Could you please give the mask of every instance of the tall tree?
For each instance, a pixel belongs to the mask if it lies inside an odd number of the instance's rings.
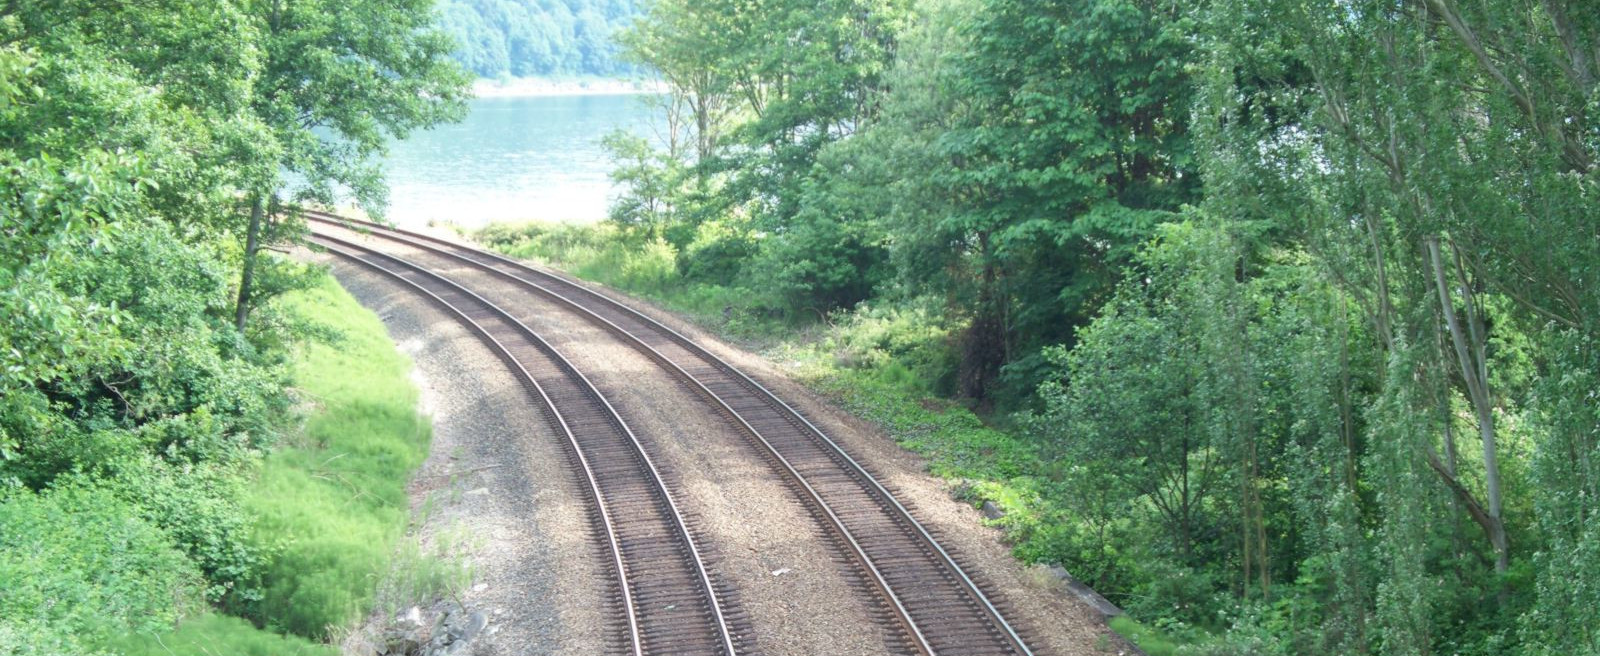
[[[300,223],[285,218],[280,200],[334,203],[341,188],[372,213],[381,214],[387,196],[379,160],[391,139],[404,138],[412,131],[463,116],[470,77],[449,56],[455,44],[433,24],[432,0],[378,1],[374,0],[332,1],[253,0],[247,8],[262,36],[263,70],[255,79],[252,111],[271,129],[282,149],[277,164],[297,178],[295,187],[280,190],[276,179],[250,190],[244,259],[236,308],[236,325],[242,330],[258,293],[254,281],[260,247],[294,233]]]
[[[949,88],[970,108],[959,122],[936,136],[941,165],[907,174],[928,177],[930,188],[942,189],[945,206],[928,215],[907,215],[896,231],[908,237],[896,245],[914,286],[949,297],[956,312],[968,319],[963,358],[963,393],[978,399],[989,394],[1002,366],[1024,359],[1036,364],[1040,346],[1065,341],[1107,296],[1118,268],[1172,211],[1198,197],[1199,180],[1193,165],[1186,122],[1193,86],[1186,69],[1191,57],[1192,33],[1180,10],[1189,5],[1166,2],[1027,2],[990,0],[977,9],[975,23],[964,36],[969,46],[948,68]]]

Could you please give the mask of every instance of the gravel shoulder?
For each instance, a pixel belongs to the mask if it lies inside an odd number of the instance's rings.
[[[596,588],[602,572],[592,544],[582,499],[554,431],[501,361],[458,321],[392,280],[324,254],[307,258],[332,264],[336,279],[364,305],[378,314],[398,347],[416,362],[413,376],[421,394],[422,410],[432,417],[433,439],[429,456],[411,484],[412,528],[428,553],[445,547],[472,569],[472,581],[452,595],[466,610],[483,612],[490,622],[473,644],[471,653],[483,656],[540,654],[586,656],[603,652],[602,590]],[[391,617],[374,617],[364,633],[378,636]],[[442,608],[421,608],[425,626]]]

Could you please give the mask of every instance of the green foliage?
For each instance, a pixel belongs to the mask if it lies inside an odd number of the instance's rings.
[[[741,282],[770,294],[775,308],[793,319],[827,314],[888,293],[947,297],[951,314],[969,323],[963,346],[961,393],[1015,405],[1030,397],[1043,369],[1040,348],[1067,340],[1105,298],[1132,251],[1183,203],[1198,199],[1198,180],[1185,123],[1193,87],[1186,65],[1194,44],[1194,23],[1168,3],[845,2],[775,3],[750,12],[737,2],[658,2],[621,38],[632,56],[660,71],[673,90],[666,107],[676,126],[671,145],[652,161],[636,148],[618,153],[619,173],[630,185],[614,217],[628,223],[680,223],[692,231],[707,220],[746,227],[758,246],[705,280],[725,285]]]
[[[910,4],[685,2],[659,1],[623,39],[633,57],[658,69],[674,91],[665,106],[676,127],[665,152],[619,149],[622,236],[576,271],[647,292],[720,328],[771,335],[800,324],[806,333],[781,350],[829,390],[935,456],[936,472],[978,478],[969,492],[1002,503],[1020,556],[1061,562],[1194,654],[1600,654],[1596,517],[1600,319],[1600,239],[1596,241],[1600,23],[1583,2],[1261,0],[1032,2],[1017,0],[927,0]],[[1032,409],[1006,434],[937,423],[920,400],[930,392],[973,400],[979,409]],[[658,235],[675,249],[681,276],[628,284],[615,273]],[[1027,448],[999,472],[982,462],[1018,443]]]
[[[609,174],[613,182],[624,190],[613,203],[610,209],[610,220],[618,225],[654,236],[660,235],[670,220],[685,174],[681,161],[653,148],[645,138],[623,131],[616,131],[603,138],[602,143],[611,159],[619,165]]]
[[[1600,526],[1592,501],[1600,491],[1600,409],[1595,390],[1600,389],[1600,349],[1594,339],[1569,330],[1551,329],[1541,341],[1557,353],[1553,367],[1538,383],[1533,421],[1547,437],[1539,441],[1531,457],[1532,469],[1529,484],[1549,491],[1533,509],[1545,542],[1534,556],[1538,601],[1528,612],[1523,639],[1535,647],[1529,652],[1540,654],[1600,654],[1600,627],[1594,626],[1594,609],[1600,606]]]
[[[877,119],[898,37],[910,20],[909,1],[865,2],[858,0],[771,3],[753,11],[738,1],[692,2],[669,0],[652,4],[644,17],[621,37],[631,57],[659,71],[672,88],[664,107],[674,123],[670,143],[654,169],[674,180],[662,205],[673,222],[686,224],[688,234],[705,221],[746,226],[760,245],[739,256],[737,265],[719,268],[719,274],[754,275],[781,292],[786,311],[824,313],[864,299],[881,273],[865,276],[858,271],[884,259],[881,244],[866,217],[836,214],[851,196],[819,190],[815,209],[801,217],[818,158],[827,146],[861,131]],[[622,171],[633,171],[637,157],[621,158]],[[834,167],[848,167],[850,162],[836,159]],[[733,284],[731,275],[713,282]],[[823,196],[837,202],[825,207]],[[624,196],[624,210],[633,196]]]
[[[574,75],[614,76],[632,74],[635,69],[620,57],[613,33],[630,24],[641,11],[640,4],[632,0],[567,0],[560,2],[525,0],[444,0],[436,8],[440,25],[459,45],[454,57],[480,78]]]
[[[283,636],[260,630],[245,620],[228,616],[209,613],[184,620],[177,629],[161,633],[126,636],[108,645],[117,653],[126,656],[211,656],[221,654],[244,656],[333,656],[339,653],[334,647],[318,644],[293,636]]]
[[[199,573],[159,527],[139,518],[136,507],[103,490],[71,484],[47,492],[9,491],[0,498],[0,579],[8,582],[0,596],[0,649],[13,654],[57,654],[88,653],[98,642],[123,632],[158,630],[199,605],[200,579]]]
[[[1145,626],[1125,615],[1110,618],[1108,622],[1109,626],[1120,635],[1135,643],[1141,650],[1149,656],[1172,656],[1178,653],[1178,646],[1170,641],[1158,631]]]
[[[343,192],[374,213],[382,212],[387,192],[378,161],[392,139],[400,139],[417,130],[463,116],[469,76],[448,57],[453,45],[449,36],[434,24],[430,0],[383,1],[362,0],[293,3],[260,7],[264,68],[255,82],[254,111],[272,131],[282,150],[276,163],[301,178],[293,197],[332,206]]]
[[[95,242],[50,259],[29,304],[60,302],[67,312],[11,314],[23,325],[6,325],[8,335],[28,335],[42,319],[59,328],[53,339],[71,338],[54,346],[59,357],[46,372],[24,370],[32,381],[14,386],[0,403],[0,430],[12,437],[9,457],[0,462],[0,479],[42,490],[69,474],[104,478],[104,487],[136,506],[141,517],[165,529],[214,584],[207,595],[213,600],[254,594],[251,582],[262,557],[238,542],[248,521],[236,505],[240,478],[260,451],[272,443],[276,421],[288,404],[281,388],[287,379],[274,358],[257,355],[227,324],[229,304],[224,261],[218,253],[174,239],[173,230],[163,224],[123,225]]]
[[[261,246],[294,238],[298,227],[278,214],[283,175],[297,173],[307,196],[327,200],[339,186],[371,205],[384,195],[373,159],[392,138],[459,113],[468,79],[447,59],[450,43],[430,25],[431,3],[168,0],[132,3],[18,0],[0,8],[0,491],[8,518],[0,527],[0,560],[7,569],[0,604],[17,604],[0,615],[0,652],[87,653],[110,634],[163,630],[204,601],[232,610],[262,607],[287,576],[278,557],[295,552],[264,533],[248,489],[266,454],[291,432],[287,347],[305,336],[267,300],[314,278],[310,268],[276,257],[257,263]],[[387,487],[400,486],[408,470],[393,463],[369,469]],[[247,331],[242,317],[253,304],[265,305]],[[377,520],[401,525],[393,511]]]
[[[898,173],[920,196],[889,214],[901,276],[912,289],[952,297],[954,311],[971,318],[964,366],[969,370],[963,392],[976,398],[989,394],[1002,365],[1022,361],[1049,343],[1071,342],[1073,329],[1091,316],[1136,248],[1183,203],[1197,200],[1199,187],[1186,129],[1192,85],[1186,65],[1191,56],[1193,27],[1180,10],[1186,5],[1161,2],[1019,2],[996,0],[976,4],[969,23],[955,30],[962,48],[939,59],[927,74],[948,111],[929,130],[921,108],[904,127],[891,119],[879,129],[918,131],[928,136],[914,160],[928,163]],[[1037,380],[1013,381],[1012,396],[1026,395]]]

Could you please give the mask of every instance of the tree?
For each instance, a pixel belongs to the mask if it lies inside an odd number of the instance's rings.
[[[252,109],[283,147],[276,163],[299,178],[299,187],[290,191],[288,200],[333,204],[339,187],[374,214],[381,214],[386,195],[378,159],[386,150],[388,141],[443,121],[459,119],[464,111],[469,78],[448,56],[455,44],[433,25],[432,0],[381,2],[375,0],[291,2],[280,0],[256,0],[248,8],[263,37],[263,70],[255,80]],[[243,264],[234,321],[242,331],[253,304],[259,300],[254,281],[260,247],[298,231],[298,222],[282,220],[279,181],[274,178],[250,189]]]
[[[1505,441],[1531,408],[1575,391],[1533,395],[1520,375],[1524,357],[1553,372],[1588,361],[1584,348],[1523,350],[1518,341],[1536,333],[1555,343],[1582,344],[1593,330],[1594,297],[1577,277],[1593,270],[1600,244],[1579,234],[1594,223],[1594,143],[1576,135],[1590,129],[1595,89],[1591,68],[1598,35],[1589,15],[1564,2],[1458,3],[1443,0],[1402,3],[1218,3],[1209,89],[1202,99],[1211,200],[1306,244],[1361,310],[1374,336],[1377,393],[1369,409],[1368,477],[1377,488],[1380,552],[1391,568],[1375,603],[1385,645],[1392,653],[1426,653],[1451,636],[1435,619],[1452,611],[1504,623],[1518,605],[1509,585],[1521,553],[1540,548],[1538,532],[1510,509],[1575,494],[1589,484],[1583,476],[1541,479],[1541,489],[1518,489],[1502,468]],[[1463,602],[1472,609],[1448,610],[1444,581],[1471,579],[1472,573],[1444,566],[1424,527],[1442,517],[1464,517],[1481,537],[1451,535],[1455,551],[1475,555],[1493,574],[1482,578],[1498,603]],[[1581,654],[1588,638],[1568,633],[1545,648]],[[1519,439],[1575,445],[1570,428]],[[1555,595],[1542,612],[1571,617]]]
[[[983,4],[962,36],[968,47],[949,60],[945,85],[964,107],[957,121],[933,136],[938,164],[907,172],[928,179],[919,186],[940,191],[941,208],[906,216],[895,232],[918,236],[897,244],[900,261],[913,265],[902,273],[918,289],[950,297],[954,311],[971,319],[964,340],[964,394],[985,398],[1006,363],[1027,367],[1042,345],[1070,340],[1073,327],[1085,322],[1110,291],[1118,268],[1172,211],[1198,197],[1199,179],[1192,163],[1186,125],[1192,84],[1185,70],[1193,43],[1178,4],[1162,2],[1016,2],[995,0]],[[1030,388],[1038,379],[1025,375]]]

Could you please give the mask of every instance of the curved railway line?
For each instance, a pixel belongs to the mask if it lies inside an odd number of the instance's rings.
[[[761,384],[676,331],[618,301],[567,278],[494,254],[437,238],[327,214],[308,212],[316,240],[333,240],[327,228],[364,231],[383,242],[401,245],[440,261],[442,266],[465,265],[494,277],[497,289],[515,289],[551,301],[614,335],[682,381],[728,419],[788,485],[877,598],[908,652],[929,655],[947,655],[1034,654],[1022,632],[1008,620],[1006,610],[984,583],[979,580],[862,464],[808,419]],[[406,263],[420,272],[425,265]],[[393,254],[381,257],[404,262]]]
[[[425,269],[367,247],[318,234],[311,241],[338,256],[395,279],[458,318],[488,344],[516,375],[566,441],[566,448],[590,500],[591,520],[604,545],[605,558],[610,562],[616,588],[612,599],[621,643],[610,645],[615,653],[637,656],[668,654],[722,654],[728,656],[750,653],[744,619],[714,584],[707,559],[673,497],[664,478],[625,421],[582,373],[539,335],[489,300]]]

